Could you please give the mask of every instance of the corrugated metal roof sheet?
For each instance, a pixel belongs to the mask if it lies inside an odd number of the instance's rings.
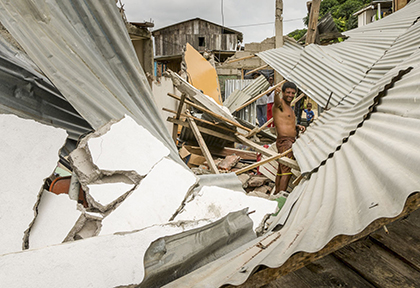
[[[7,40],[11,37],[3,32],[0,37],[0,113],[12,114],[29,119],[35,119],[45,124],[52,125],[65,129],[72,140],[78,140],[79,136],[91,130],[90,126],[76,111],[61,94],[45,75],[43,75],[32,61],[23,51],[19,50]]]
[[[95,130],[112,119],[121,119],[125,114],[129,115],[171,149],[171,158],[181,163],[177,150],[161,118],[153,99],[152,92],[143,70],[140,65],[121,16],[114,1],[50,1],[46,2],[42,0],[29,1],[13,0],[0,1],[0,15],[2,23],[25,50],[31,58],[60,91],[68,101],[89,123]]]
[[[257,55],[287,79],[296,83],[299,88],[323,107],[327,104],[330,93],[334,92],[329,104],[334,107],[340,103],[351,104],[357,103],[362,95],[354,95],[355,99],[346,99],[360,83],[369,71],[394,43],[397,38],[410,28],[419,16],[418,11],[419,1],[410,3],[403,13],[394,13],[381,20],[345,33],[350,38],[343,42],[327,46],[308,45],[301,53],[287,53],[285,48],[261,52]],[[365,91],[375,83],[364,81]],[[332,81],[338,77],[341,81]]]
[[[348,107],[351,103],[347,105],[340,105],[328,111],[322,113],[321,115],[296,142],[293,147],[297,159],[303,173],[307,173],[318,167],[329,157],[335,152],[350,134],[354,132],[358,125],[361,125],[364,119],[376,104],[379,100],[378,95],[391,80],[394,77],[398,76],[400,72],[410,67],[418,53],[420,45],[420,22],[417,22],[398,38],[395,43],[378,62],[374,65],[370,71],[351,95],[358,93],[359,97],[353,98],[356,100],[363,99],[353,106]]]
[[[236,109],[249,100],[255,97],[265,90],[269,88],[269,83],[263,74],[259,77],[252,81],[252,83],[246,86],[242,89],[233,91],[225,101],[223,104],[226,108],[227,107],[232,114]],[[242,81],[240,80],[233,80],[234,81]],[[231,82],[231,80],[227,80]],[[244,80],[247,81],[249,80]]]
[[[225,284],[240,285],[260,265],[271,267],[279,267],[293,254],[302,251],[312,253],[320,250],[337,235],[356,235],[376,219],[394,217],[401,212],[409,195],[420,190],[419,172],[420,168],[420,156],[418,149],[420,134],[416,132],[420,126],[420,59],[419,54],[411,59],[412,70],[406,74],[389,89],[374,112],[345,144],[312,175],[309,180],[305,180],[292,192],[273,225],[285,224],[280,231],[269,233],[217,260],[171,283],[167,287],[176,287],[182,283],[182,287],[218,287]]]

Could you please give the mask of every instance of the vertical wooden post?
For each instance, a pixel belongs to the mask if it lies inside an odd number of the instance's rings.
[[[319,13],[320,8],[321,0],[312,0],[312,2],[309,20],[307,33],[306,38],[306,45],[312,44],[316,42],[317,32],[317,28]]]
[[[186,94],[184,93],[182,93],[178,108],[177,113],[175,117],[176,120],[179,120],[182,110],[183,105],[186,97]],[[176,144],[178,132],[178,124],[174,123],[173,128],[172,136]]]
[[[284,42],[283,41],[283,16],[282,18],[283,10],[283,0],[276,0],[275,21],[275,48],[279,48],[283,46]],[[277,83],[283,80],[283,77],[276,71],[275,70],[274,77],[274,83]]]

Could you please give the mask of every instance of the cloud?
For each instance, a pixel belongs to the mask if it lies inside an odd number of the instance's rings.
[[[256,42],[260,42],[269,37],[274,36],[275,4],[275,0],[261,0],[257,1],[243,0],[223,0],[217,1],[199,0],[179,0],[175,1],[161,0],[148,1],[128,0],[122,0],[128,21],[134,22],[153,21],[156,29],[194,18],[201,18],[222,25],[223,21],[225,26],[234,29],[243,33],[245,43]],[[306,0],[283,0],[283,30],[285,35],[296,29],[300,29],[305,28],[302,19],[307,14],[306,5]],[[223,1],[223,18],[222,15],[222,2]]]

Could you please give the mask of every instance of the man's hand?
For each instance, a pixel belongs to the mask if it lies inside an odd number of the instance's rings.
[[[306,131],[306,127],[301,125],[297,125],[297,127],[302,133]]]

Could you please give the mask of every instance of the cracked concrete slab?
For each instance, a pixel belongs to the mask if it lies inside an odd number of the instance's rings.
[[[277,208],[277,202],[264,199],[257,197],[248,196],[244,193],[214,186],[204,186],[194,197],[192,200],[187,202],[183,210],[175,217],[175,221],[189,220],[208,219],[216,220],[227,215],[228,213],[244,209],[244,208],[249,207],[249,212],[256,211],[249,215],[253,222],[253,227],[254,231],[260,226],[267,214],[276,212]]]
[[[0,265],[1,269],[0,280],[2,287],[90,287],[94,288],[113,287],[132,284],[138,284],[144,279],[144,269],[143,258],[150,244],[161,237],[172,235],[194,228],[199,224],[194,222],[184,226],[170,225],[154,226],[140,231],[96,237],[46,247],[38,249],[32,249],[0,256]]]
[[[0,161],[0,183],[2,183],[2,199],[0,202],[0,229],[5,232],[0,234],[0,255],[3,254],[22,250],[24,235],[34,217],[34,213],[33,209],[38,200],[38,196],[44,183],[44,179],[51,175],[57,165],[59,151],[66,141],[67,135],[65,130],[42,124],[32,120],[22,119],[13,115],[0,114]]]
[[[192,172],[170,159],[165,158],[161,160],[141,182],[138,186],[113,212],[103,219],[100,235],[104,235],[122,231],[130,231],[146,227],[157,224],[167,223],[185,198],[190,189],[195,185],[198,180]]]
[[[140,175],[146,175],[156,163],[169,154],[169,149],[146,129],[139,125],[129,116],[125,116],[122,120],[111,125],[108,132],[98,137],[90,137],[87,142],[89,150],[92,156],[93,163],[101,170],[118,171],[135,171]]]
[[[129,184],[121,182],[116,183],[112,183],[92,184],[87,185],[88,189],[86,192],[86,196],[91,206],[96,208],[102,212],[105,212],[111,209],[119,203],[125,199],[127,193],[128,193],[136,186],[133,184]]]
[[[77,209],[78,204],[77,201],[71,200],[68,194],[61,194],[57,195],[51,192],[44,190],[41,197],[40,202],[37,208],[38,213],[30,229],[29,238],[29,247],[30,249],[43,247],[61,243],[65,240],[74,227],[78,220],[82,216],[82,211]]]

